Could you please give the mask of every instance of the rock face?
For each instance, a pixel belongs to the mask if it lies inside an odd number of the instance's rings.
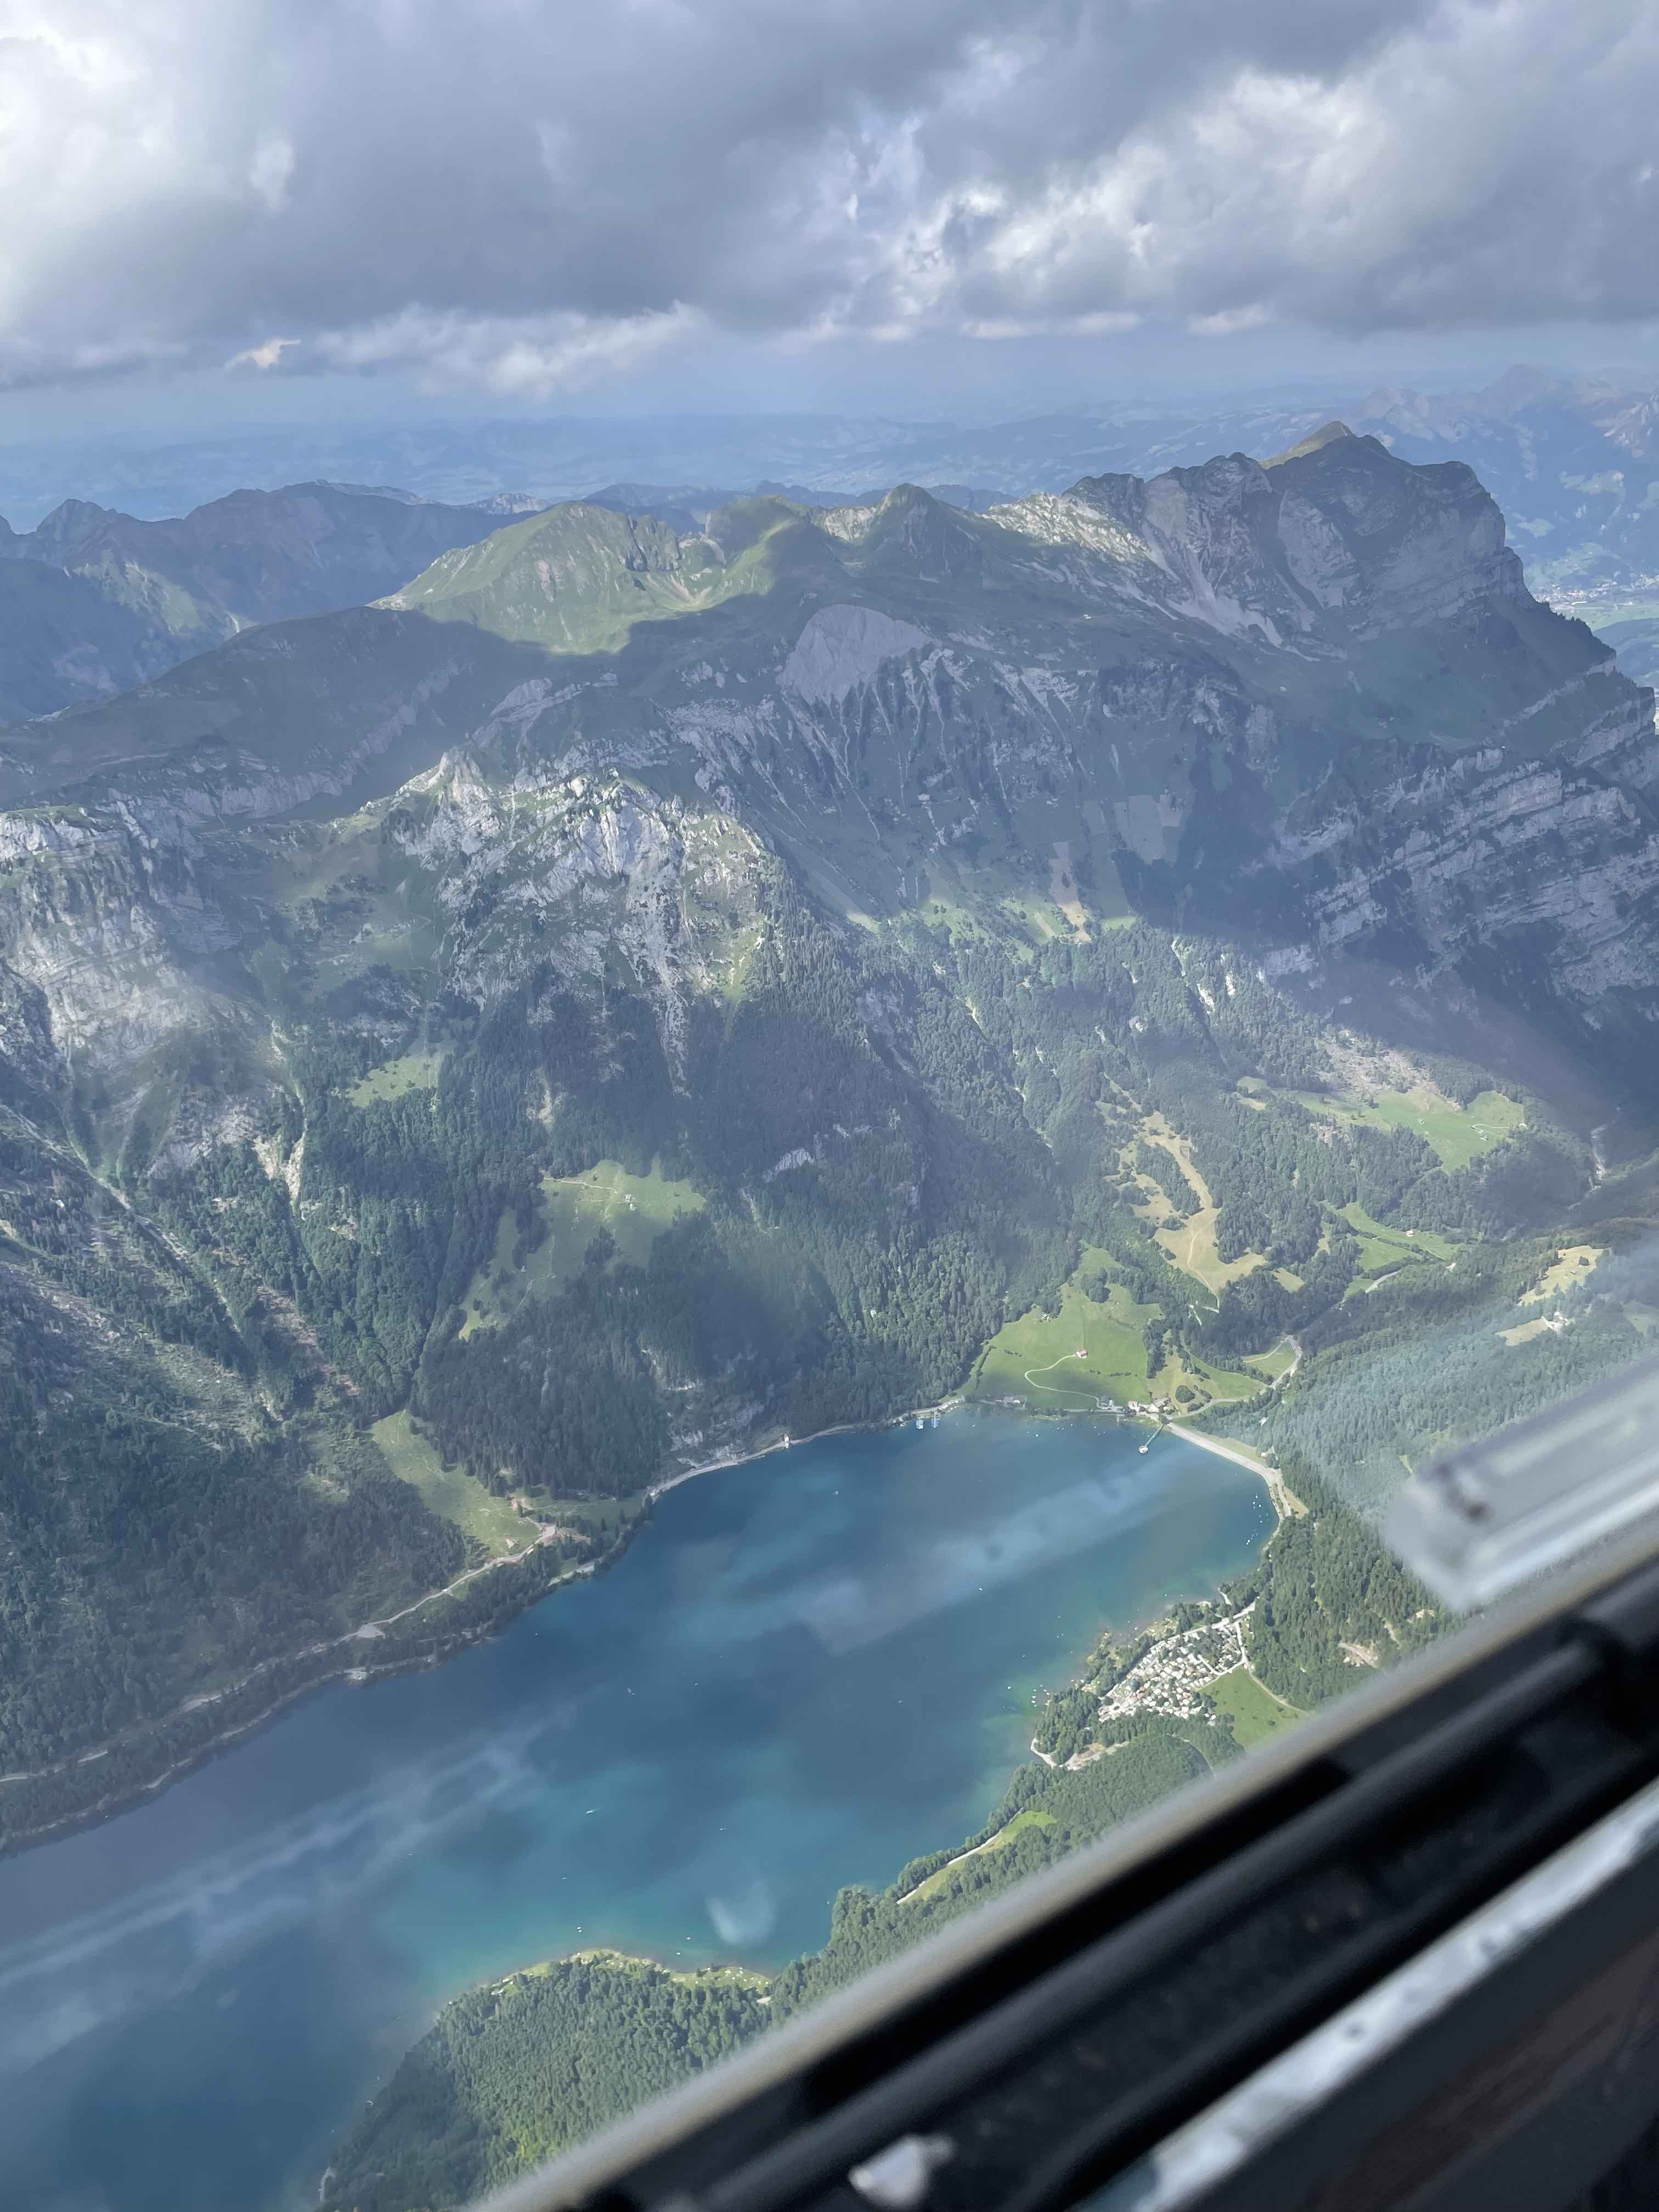
[[[1231,935],[1281,967],[1358,961],[1429,1002],[1435,976],[1459,974],[1634,1066],[1659,1003],[1659,831],[1652,695],[1624,680],[1598,640],[1531,599],[1495,506],[1461,465],[1415,468],[1335,424],[1267,466],[1235,454],[1151,480],[1107,476],[973,516],[904,486],[875,506],[816,513],[781,500],[744,501],[684,539],[661,521],[577,505],[533,516],[441,558],[387,607],[270,629],[191,663],[148,690],[14,734],[0,759],[1,837],[15,858],[0,898],[0,945],[17,988],[40,992],[61,1051],[100,1066],[161,1024],[199,1018],[191,963],[249,957],[262,922],[243,893],[253,825],[391,805],[383,836],[453,988],[484,999],[536,958],[597,975],[620,942],[676,1027],[684,963],[702,989],[729,951],[701,951],[682,875],[711,851],[731,878],[791,865],[830,906],[887,913],[929,891],[956,896],[988,860],[1042,884],[1062,844],[1093,914],[1131,909]],[[152,978],[153,990],[85,980],[103,970]],[[94,526],[72,514],[53,526],[84,545]]]
[[[886,663],[926,647],[931,641],[922,630],[865,606],[837,605],[819,610],[808,620],[779,674],[780,689],[810,704],[843,701],[850,692],[868,683]]]
[[[402,793],[384,822],[386,843],[422,872],[443,923],[442,958],[449,988],[487,1010],[540,974],[580,985],[618,957],[654,1010],[671,1067],[681,1073],[689,1010],[696,999],[716,997],[737,979],[777,867],[757,837],[721,812],[650,796],[613,775],[555,781],[520,777],[505,792],[482,773],[476,756],[463,753]]]
[[[1376,434],[1399,456],[1420,465],[1454,457],[1473,467],[1499,502],[1525,552],[1534,585],[1576,600],[1641,590],[1659,561],[1659,406],[1652,392],[1628,389],[1593,379],[1565,380],[1516,368],[1479,393],[1436,396],[1403,388],[1376,390],[1362,401],[1352,419]]]
[[[1012,526],[1088,546],[1139,572],[1139,581],[1170,611],[1231,635],[1253,631],[1271,644],[1295,635],[1365,639],[1450,620],[1478,604],[1529,603],[1519,560],[1506,546],[1503,518],[1469,470],[1456,465],[1425,470],[1393,466],[1378,444],[1334,422],[1290,453],[1262,465],[1239,454],[1146,481],[1123,475],[1085,478],[1062,498],[1020,502],[992,512]],[[1106,526],[1091,533],[1081,509]]]

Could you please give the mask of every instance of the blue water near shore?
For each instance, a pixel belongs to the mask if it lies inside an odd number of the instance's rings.
[[[830,1437],[680,1486],[611,1570],[554,1594],[493,1639],[434,1669],[367,1686],[327,1688],[143,1808],[0,1865],[0,2203],[41,2212],[277,2212],[313,2204],[331,2142],[447,1996],[536,1958],[601,1942],[678,1961],[776,1962],[822,1942],[839,1885],[889,1882],[909,1857],[953,1842],[982,1823],[1024,1756],[1042,1690],[1066,1682],[1094,1637],[1244,1568],[1273,1524],[1259,1480],[1186,1443],[1091,1421],[1015,1419],[960,1412],[933,1428]]]

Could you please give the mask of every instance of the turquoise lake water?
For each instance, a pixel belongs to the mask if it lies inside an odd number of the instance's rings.
[[[0,2204],[41,2212],[286,2212],[313,2204],[331,2142],[446,1998],[474,1982],[574,1947],[605,1942],[678,1963],[736,1959],[766,1966],[822,1943],[838,1886],[890,1881],[910,1856],[953,1843],[983,1822],[1026,1750],[1042,1690],[1064,1684],[1104,1625],[1126,1626],[1247,1565],[1273,1524],[1261,1481],[1212,1454],[1101,1422],[1015,1419],[962,1411],[933,1428],[830,1437],[681,1486],[610,1571],[554,1594],[496,1637],[436,1668],[369,1686],[330,1687],[137,1810],[0,1865]]]

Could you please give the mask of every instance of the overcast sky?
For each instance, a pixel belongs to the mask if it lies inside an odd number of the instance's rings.
[[[574,406],[629,404],[929,404],[959,393],[1050,401],[1114,376],[1311,374],[1534,356],[1644,360],[1659,301],[1659,9],[1645,0],[0,0],[0,373],[14,420],[167,404],[241,412],[362,404]]]

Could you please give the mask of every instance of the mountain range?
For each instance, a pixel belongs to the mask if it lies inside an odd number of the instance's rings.
[[[869,504],[816,511],[776,497],[735,501],[687,535],[649,515],[569,503],[462,544],[375,606],[251,634],[124,697],[10,732],[0,757],[0,796],[8,805],[72,788],[87,803],[118,787],[177,834],[176,810],[228,823],[280,817],[302,801],[383,799],[459,735],[489,775],[597,772],[660,787],[636,806],[712,798],[768,837],[836,908],[885,915],[917,898],[951,898],[963,878],[1070,854],[1097,909],[1243,931],[1290,966],[1340,947],[1409,975],[1498,972],[1524,947],[1510,995],[1534,1014],[1574,1026],[1611,991],[1644,1037],[1654,969],[1651,704],[1591,633],[1532,599],[1494,504],[1464,466],[1413,467],[1336,427],[1264,467],[1237,455],[1152,481],[1105,476],[972,515],[907,485]],[[415,507],[422,527],[448,532],[457,516]],[[269,596],[326,588],[286,572]]]
[[[270,492],[242,490],[171,520],[145,521],[79,500],[64,501],[28,532],[18,533],[0,520],[0,723],[52,713],[76,701],[120,692],[251,626],[358,605],[404,581],[441,552],[489,534],[511,501],[452,507],[391,490],[305,483]]]
[[[1107,471],[1152,475],[1237,449],[1261,455],[1288,448],[1334,413],[1414,463],[1458,459],[1474,467],[1504,512],[1533,589],[1607,635],[1639,681],[1656,671],[1659,518],[1650,447],[1659,395],[1629,381],[1512,368],[1481,390],[1263,391],[1218,404],[1206,396],[1109,402],[1036,416],[967,423],[799,416],[409,425],[391,428],[258,430],[197,445],[10,447],[0,472],[0,500],[45,518],[27,533],[0,530],[0,553],[82,574],[148,627],[104,623],[99,678],[53,668],[74,639],[74,601],[60,618],[67,647],[34,654],[29,672],[0,671],[0,720],[40,712],[147,676],[239,625],[355,603],[406,581],[438,550],[478,535],[476,521],[575,497],[629,512],[653,512],[685,535],[747,489],[823,507],[877,497],[896,481],[915,482],[970,510]],[[282,483],[283,472],[307,479],[271,491],[207,497],[224,482]],[[83,498],[50,505],[65,483],[137,512],[99,511]],[[206,498],[182,520],[153,523],[136,520]],[[404,492],[314,480],[321,476],[406,484]],[[398,523],[380,501],[424,509]],[[15,641],[19,623],[8,618],[0,637]],[[39,579],[31,622],[43,619]]]
[[[1237,452],[1151,477],[1103,472],[974,512],[911,484],[830,507],[769,494],[665,514],[631,495],[501,517],[311,487],[203,525],[58,520],[48,532],[153,618],[173,590],[223,639],[125,691],[0,731],[0,1415],[7,1438],[0,1620],[0,1824],[15,1839],[110,1802],[326,1674],[428,1656],[606,1551],[666,1473],[839,1420],[874,1419],[1021,1371],[1012,1349],[1082,1319],[1114,1347],[1091,1389],[1164,1392],[1218,1420],[1268,1395],[1285,1450],[1373,1502],[1426,1440],[1502,1417],[1626,1358],[1642,1340],[1659,917],[1654,703],[1591,631],[1532,597],[1494,500],[1461,461],[1419,465],[1330,422],[1262,463]],[[1581,1245],[1557,1330],[1501,1330]],[[1262,1366],[1294,1332],[1297,1388],[1277,1398]]]

